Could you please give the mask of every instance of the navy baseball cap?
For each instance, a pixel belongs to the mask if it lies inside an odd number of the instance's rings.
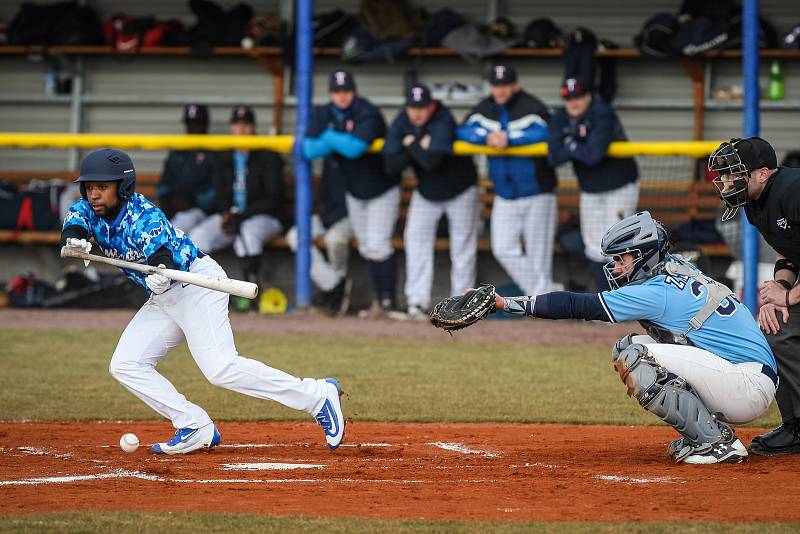
[[[576,98],[584,95],[588,92],[584,83],[575,78],[567,78],[564,82],[560,90],[560,94],[563,99]]]
[[[433,102],[429,88],[423,84],[412,84],[409,88],[406,94],[406,106],[413,107],[427,107]]]
[[[488,77],[488,80],[491,85],[508,85],[516,83],[518,79],[516,70],[512,65],[498,64],[491,67]]]
[[[233,108],[232,113],[230,120],[230,124],[237,123],[242,123],[255,124],[255,114],[252,108],[248,106],[241,105]]]
[[[191,123],[204,124],[208,124],[209,120],[209,114],[207,106],[196,104],[187,104],[183,110],[183,122],[187,124]]]
[[[354,78],[350,72],[343,70],[338,70],[331,73],[329,81],[329,92],[342,91],[355,91],[356,88]]]

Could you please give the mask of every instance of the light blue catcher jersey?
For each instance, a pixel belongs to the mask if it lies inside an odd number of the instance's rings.
[[[79,226],[87,230],[90,237],[93,237],[105,256],[147,265],[147,258],[163,246],[171,251],[175,268],[187,272],[191,264],[198,255],[198,249],[184,233],[171,225],[161,210],[141,194],[135,193],[132,197],[125,202],[115,220],[109,221],[96,215],[87,200],[79,199],[70,206],[62,227]],[[146,274],[126,269],[121,269],[126,276],[149,292],[145,282]]]
[[[764,336],[749,310],[733,296],[727,297],[697,330],[690,329],[689,321],[697,314],[706,302],[706,287],[690,277],[661,274],[653,277],[641,284],[624,286],[616,290],[600,292],[600,297],[612,323],[633,320],[647,320],[662,328],[685,334],[694,345],[735,364],[750,362],[762,363],[777,371],[776,362]]]

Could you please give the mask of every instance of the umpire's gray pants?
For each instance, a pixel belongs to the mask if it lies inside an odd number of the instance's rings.
[[[768,342],[773,351],[778,366],[779,386],[776,392],[776,402],[779,408],[783,421],[800,417],[800,306],[795,306],[789,309],[789,324],[781,324],[781,329],[777,334],[766,336]]]

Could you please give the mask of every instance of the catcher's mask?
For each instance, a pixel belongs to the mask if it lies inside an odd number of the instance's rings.
[[[648,211],[643,211],[630,216],[614,224],[605,234],[602,239],[601,246],[602,253],[611,259],[604,267],[604,272],[611,289],[617,289],[631,283],[640,283],[658,273],[659,268],[667,258],[669,245],[669,238],[665,229],[658,221],[654,220]],[[631,254],[633,258],[632,263],[626,266],[623,258],[625,254]],[[615,272],[615,262],[621,262],[624,266],[621,272]]]
[[[723,222],[729,220],[735,216],[739,208],[747,204],[749,199],[749,184],[750,172],[763,167],[773,169],[777,167],[777,160],[773,147],[759,136],[746,139],[734,138],[727,142],[723,142],[710,156],[708,162],[708,167],[719,196],[727,206],[721,218]]]

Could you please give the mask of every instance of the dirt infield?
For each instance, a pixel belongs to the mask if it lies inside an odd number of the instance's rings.
[[[196,511],[443,519],[509,519],[627,521],[701,520],[730,522],[799,521],[800,457],[751,458],[743,464],[715,466],[677,466],[663,456],[664,446],[674,435],[669,428],[543,425],[350,423],[347,442],[334,453],[326,450],[319,427],[303,423],[220,423],[224,444],[212,452],[180,457],[155,456],[142,447],[133,454],[122,453],[117,444],[123,432],[134,431],[145,444],[159,440],[169,433],[168,424],[147,422],[37,423],[0,423],[0,514],[77,510]],[[760,430],[742,429],[740,435],[746,444]]]

